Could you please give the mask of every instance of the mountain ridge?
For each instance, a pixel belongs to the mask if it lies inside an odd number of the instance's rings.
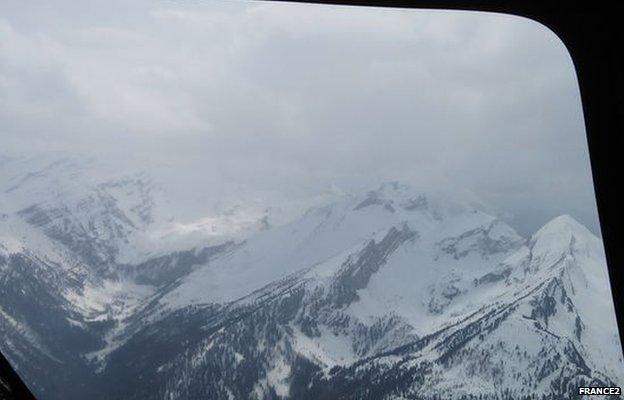
[[[155,220],[149,215],[159,204],[148,177],[112,180],[81,188],[68,204],[68,197],[36,198],[40,208],[30,209],[32,201],[21,204],[28,182],[45,174],[43,169],[33,177],[0,188],[10,195],[11,207],[3,206],[0,235],[0,332],[6,339],[2,348],[37,396],[46,399],[99,398],[142,399],[214,398],[283,399],[289,398],[434,399],[446,391],[458,398],[557,398],[572,393],[573,386],[583,383],[615,384],[622,379],[623,367],[602,241],[570,216],[554,218],[526,239],[501,219],[487,213],[482,205],[434,195],[398,182],[389,182],[361,194],[335,193],[286,224],[267,225],[266,214],[260,213],[243,236],[215,236],[203,241],[181,241],[162,252],[148,252],[139,257],[119,258],[119,249],[132,242],[131,232],[149,231]],[[83,384],[70,386],[78,376]],[[104,189],[104,197],[92,194]]]

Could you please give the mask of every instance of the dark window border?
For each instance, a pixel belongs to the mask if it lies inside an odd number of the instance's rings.
[[[624,349],[624,239],[622,234],[624,198],[621,175],[617,169],[622,169],[624,118],[624,33],[621,27],[624,7],[597,0],[574,5],[568,1],[565,6],[555,0],[358,0],[291,0],[298,2],[387,7],[481,11],[517,15],[537,21],[552,30],[565,44],[575,65],[581,96],[600,224],[605,247],[613,297],[620,334],[620,341]],[[35,399],[1,353],[0,354],[0,380],[10,387],[11,392],[7,393],[0,384],[0,399]]]

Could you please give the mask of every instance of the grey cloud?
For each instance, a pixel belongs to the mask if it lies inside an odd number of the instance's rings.
[[[2,4],[4,19],[0,23],[0,120],[6,147],[63,149],[111,157],[158,160],[204,181],[208,191],[227,180],[260,190],[312,193],[333,182],[356,186],[397,178],[433,184],[440,182],[476,192],[488,203],[511,218],[520,230],[528,233],[553,216],[568,212],[598,232],[578,89],[571,61],[562,43],[544,27],[521,18],[489,14],[359,8],[255,2],[172,3],[168,2],[59,2],[52,8],[44,3],[14,1]]]

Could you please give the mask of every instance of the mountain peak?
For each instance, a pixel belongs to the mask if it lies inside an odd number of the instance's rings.
[[[579,222],[568,214],[564,214],[550,220],[532,236],[532,242],[536,241],[543,237],[555,235],[563,235],[567,236],[574,234],[577,238],[588,237],[595,237],[595,235]]]
[[[553,261],[559,258],[564,253],[579,255],[595,259],[604,259],[604,253],[601,240],[584,226],[572,217],[568,215],[562,215],[552,219],[547,223],[532,236],[529,245],[534,256],[547,260]]]

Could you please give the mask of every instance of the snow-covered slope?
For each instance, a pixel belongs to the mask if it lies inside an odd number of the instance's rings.
[[[624,371],[601,241],[569,216],[554,219],[528,240],[523,240],[507,224],[472,207],[433,199],[406,186],[390,184],[362,196],[347,197],[328,206],[309,211],[303,218],[283,227],[261,233],[204,265],[154,297],[135,323],[144,327],[110,355],[104,377],[109,380],[122,379],[136,369],[143,371],[141,384],[126,382],[137,398],[193,398],[208,393],[210,398],[344,398],[363,399],[435,398],[443,393],[490,398],[521,398],[532,394],[542,398],[568,397],[579,383],[611,384],[622,381]],[[144,348],[168,348],[166,353],[143,355]],[[114,395],[123,396],[124,389]]]
[[[222,243],[228,240],[244,238],[246,234],[266,227],[268,216],[262,210],[237,208],[217,213],[209,211],[193,220],[180,220],[176,214],[176,205],[171,202],[171,194],[162,184],[144,172],[121,170],[117,166],[90,159],[70,157],[49,156],[29,159],[3,159],[0,175],[0,214],[5,218],[24,222],[79,256],[88,264],[100,267],[103,271],[113,273],[115,264],[135,264],[176,251]],[[29,234],[17,222],[9,226],[3,224],[0,234],[31,239]],[[39,244],[33,240],[29,245],[40,248]]]
[[[324,205],[314,207],[287,224],[268,224],[266,210],[243,208],[220,214],[208,212],[194,221],[178,221],[164,189],[145,174],[125,174],[123,178],[81,161],[3,160],[0,233],[0,333],[5,339],[2,349],[42,399],[189,399],[317,399],[508,398],[559,398],[568,396],[579,383],[621,384],[624,373],[602,242],[568,215],[555,218],[529,238],[522,238],[510,226],[478,205],[393,182],[362,194],[331,193]],[[68,385],[77,376],[84,384]]]
[[[511,228],[501,221],[473,208],[440,200],[432,203],[424,194],[397,183],[388,183],[362,196],[346,196],[326,206],[309,210],[302,218],[284,226],[263,232],[247,240],[240,250],[195,271],[185,279],[179,287],[164,299],[175,306],[197,303],[232,301],[290,273],[333,259],[338,263],[344,261],[339,257],[366,245],[372,239],[381,239],[390,228],[406,225],[414,234],[416,243],[411,255],[407,255],[413,268],[406,267],[407,278],[429,271],[438,275],[443,267],[446,274],[453,273],[452,265],[462,264],[462,268],[472,274],[477,273],[476,269],[483,267],[482,259],[494,263],[508,252],[520,246],[523,241]],[[441,264],[437,268],[432,263]]]
[[[34,380],[33,385],[37,394],[59,392],[60,399],[69,394],[61,388],[78,375],[92,376],[98,365],[89,366],[86,361],[96,359],[115,345],[113,338],[124,329],[124,319],[133,313],[136,307],[159,287],[189,272],[193,265],[206,262],[212,254],[239,234],[261,228],[263,216],[242,218],[236,213],[220,216],[208,215],[197,223],[200,227],[193,229],[180,229],[181,223],[172,216],[167,192],[144,173],[123,171],[111,165],[88,159],[54,155],[47,157],[25,158],[1,157],[0,165],[0,333],[3,338],[1,349],[26,377]],[[226,232],[218,225],[208,223],[207,219],[220,221],[222,226],[232,221]],[[81,398],[85,392],[76,391],[77,398]]]
[[[528,246],[502,262],[497,270],[474,282],[475,291],[491,292],[476,313],[464,313],[459,320],[448,325],[433,329],[416,341],[383,354],[334,370],[331,375],[318,375],[312,386],[322,398],[426,398],[450,392],[460,395],[519,398],[535,394],[560,398],[569,397],[581,383],[610,384],[621,382],[623,375],[621,353],[604,261],[599,240],[568,216],[554,219],[532,237]],[[372,386],[361,386],[363,378],[378,383]]]

